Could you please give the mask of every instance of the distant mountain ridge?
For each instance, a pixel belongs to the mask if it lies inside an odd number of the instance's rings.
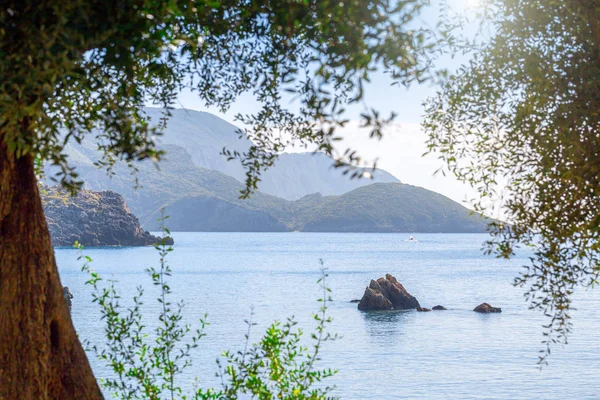
[[[472,215],[468,209],[440,194],[415,186],[398,183],[375,183],[370,185],[361,187],[342,195],[325,197],[315,196],[308,196],[295,202],[295,207],[291,225],[294,230],[316,232],[412,232],[447,233],[484,232],[488,220],[477,215]]]
[[[157,142],[167,145],[176,145],[185,149],[191,156],[192,162],[198,167],[219,171],[242,182],[246,180],[245,169],[236,161],[228,162],[221,152],[224,147],[233,151],[243,152],[249,149],[251,142],[245,137],[240,137],[238,127],[210,113],[182,109],[171,110],[172,115],[163,134]],[[296,200],[306,195],[318,192],[326,196],[342,194],[362,186],[378,182],[400,182],[397,178],[383,170],[377,169],[373,174],[373,179],[350,179],[342,174],[342,170],[332,168],[333,160],[323,153],[308,153],[285,153],[280,155],[275,165],[263,173],[258,188],[261,192],[289,200]],[[161,109],[155,108],[144,109],[152,121],[157,121],[161,116]]]
[[[95,143],[91,140],[84,140],[80,145],[69,144],[66,150],[70,160],[85,183],[85,188],[98,191],[111,190],[121,194],[125,198],[130,209],[138,217],[145,230],[157,230],[161,207],[169,214],[168,227],[174,231],[320,231],[343,232],[484,232],[486,221],[470,213],[468,209],[439,194],[420,188],[395,182],[354,181],[362,184],[354,188],[346,183],[335,184],[336,180],[350,182],[347,177],[332,179],[320,175],[330,159],[303,154],[293,154],[278,161],[285,164],[273,177],[284,192],[304,195],[295,200],[288,200],[259,191],[243,201],[239,197],[244,185],[233,177],[214,169],[202,168],[197,165],[198,159],[210,160],[219,163],[217,146],[238,140],[229,130],[222,141],[218,140],[220,130],[231,125],[210,114],[196,113],[209,120],[202,132],[207,132],[208,140],[194,137],[205,133],[172,134],[178,144],[168,143],[169,133],[161,147],[166,150],[166,158],[157,165],[149,161],[138,163],[137,179],[142,187],[135,191],[133,178],[124,163],[117,162],[112,179],[94,165],[99,156]],[[327,187],[330,192],[350,187],[349,191],[336,195],[324,193],[304,193],[315,187]],[[169,126],[173,129],[181,129],[191,122],[175,114]],[[317,160],[312,164],[306,160]]]
[[[143,227],[148,230],[158,230],[159,209],[164,207],[169,216],[168,225],[172,231],[316,231],[357,232],[485,232],[485,220],[470,214],[469,210],[442,195],[414,186],[397,183],[380,183],[364,186],[339,196],[308,195],[293,202],[259,192],[244,200],[238,198],[243,185],[233,178],[219,172],[196,167],[187,152],[179,146],[168,145],[166,159],[157,167],[150,162],[140,162],[137,176],[142,187],[136,190],[125,166],[117,163],[114,177],[110,178],[104,172],[87,163],[77,164],[77,170],[86,182],[86,188],[94,190],[112,190],[122,194],[134,214],[138,216]]]

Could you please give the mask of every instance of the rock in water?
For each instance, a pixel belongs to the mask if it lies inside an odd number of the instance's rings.
[[[362,311],[387,310],[396,309],[400,310],[421,308],[416,298],[409,294],[403,286],[391,274],[386,274],[385,278],[380,278],[376,281],[371,279],[370,286],[366,288],[363,296],[358,305],[358,309]]]
[[[432,310],[446,310],[448,309],[441,305],[437,305],[433,307]]]
[[[383,310],[390,310],[394,308],[392,304],[381,292],[377,290],[371,288],[378,283],[372,280],[370,286],[366,288],[365,293],[361,299],[358,304],[358,309],[362,311]]]
[[[431,312],[432,310],[428,308],[422,307],[418,307],[415,309],[419,312]]]
[[[493,307],[489,304],[487,303],[483,303],[479,305],[478,305],[473,311],[481,313],[501,313],[501,308]]]
[[[40,191],[53,246],[72,246],[76,240],[84,246],[147,246],[159,243],[161,239],[142,229],[137,218],[129,210],[122,196],[112,191],[96,192],[82,189],[75,198],[52,186],[41,186]],[[166,238],[166,244],[173,244],[172,238]]]

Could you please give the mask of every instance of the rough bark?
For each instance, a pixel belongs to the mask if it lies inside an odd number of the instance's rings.
[[[0,356],[0,399],[101,399],[102,395],[95,379],[84,351],[76,335],[64,298],[34,173],[34,165],[32,157],[28,155],[17,159],[8,149],[0,133]]]

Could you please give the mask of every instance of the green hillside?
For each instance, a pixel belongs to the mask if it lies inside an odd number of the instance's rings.
[[[419,187],[397,183],[379,183],[359,188],[344,195],[323,197],[317,194],[308,196],[293,202],[282,200],[266,203],[264,197],[249,202],[246,207],[244,202],[208,200],[205,196],[193,196],[174,201],[168,209],[170,217],[169,223],[173,230],[192,231],[282,231],[339,232],[411,232],[452,233],[485,232],[486,220],[480,216],[472,215],[469,210],[457,203],[439,194]]]
[[[419,187],[397,183],[376,183],[353,190],[341,196],[315,197],[298,201],[295,214],[289,223],[295,230],[306,231],[340,232],[484,232],[486,223],[485,219],[471,214],[468,209],[442,195]]]

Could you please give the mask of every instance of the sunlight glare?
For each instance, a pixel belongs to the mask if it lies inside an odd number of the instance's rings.
[[[457,0],[456,3],[458,8],[466,10],[472,10],[475,8],[477,8],[482,5],[483,1],[484,0]]]

